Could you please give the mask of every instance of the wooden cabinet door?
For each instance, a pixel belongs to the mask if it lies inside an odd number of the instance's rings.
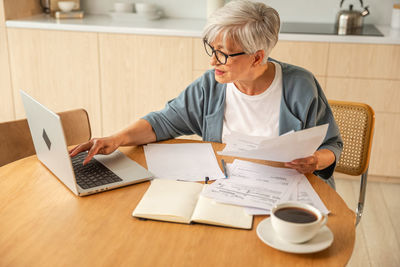
[[[400,177],[400,161],[398,160],[400,151],[400,144],[398,134],[400,131],[400,106],[398,102],[400,98],[400,80],[387,80],[367,79],[345,78],[338,78],[328,77],[327,81],[326,92],[328,99],[350,101],[367,103],[374,109],[376,118],[370,163],[369,173],[373,175],[386,176],[395,176]]]
[[[0,97],[1,101],[0,106],[0,122],[7,121],[15,119],[14,111],[14,107],[12,93],[11,82],[8,53],[7,49],[8,47],[6,39],[6,31],[4,27],[0,25]]]
[[[93,136],[101,136],[101,108],[99,84],[98,41],[96,33],[91,33],[44,30],[20,29],[8,28],[8,34],[9,48],[16,115],[17,118],[25,117],[25,115],[18,90],[23,89],[49,108],[56,112],[76,108],[85,108],[89,114]]]
[[[400,177],[400,159],[399,161],[400,149],[399,135],[400,129],[400,113],[375,113],[375,127],[374,136],[371,154],[369,173],[374,175],[385,176]]]
[[[400,45],[388,45],[366,44],[356,44],[332,43],[330,46],[329,55],[328,76],[335,77],[363,78],[374,79],[395,79],[400,80]]]
[[[136,120],[150,112],[164,108],[167,101],[175,97],[189,85],[192,80],[192,45],[191,38],[177,37],[169,37],[138,35],[110,34],[99,34],[100,53],[101,89],[103,113],[103,133],[107,135],[127,126]]]
[[[0,27],[4,27],[5,23],[4,9],[4,5],[3,0],[1,0],[0,3]]]
[[[326,76],[327,61],[328,57],[329,45],[328,43],[320,42],[305,42],[283,41],[279,41],[275,47],[272,51],[270,57],[283,62],[299,66],[304,68],[308,70],[317,76]]]
[[[197,75],[204,72],[208,69],[211,69],[212,67],[210,64],[210,58],[206,53],[203,43],[203,40],[200,38],[192,38],[193,46],[193,51],[192,55],[193,59],[193,68],[194,76],[199,76]]]
[[[329,99],[359,102],[367,103],[369,105],[373,108],[375,112],[392,113],[400,113],[400,107],[399,103],[400,97],[400,80],[381,80],[375,79],[353,78],[347,78],[327,77],[327,85],[325,91]]]

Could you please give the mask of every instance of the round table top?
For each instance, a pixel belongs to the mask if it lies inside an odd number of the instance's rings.
[[[118,266],[122,265],[133,266],[310,266],[345,266],[352,254],[355,240],[355,215],[336,192],[320,179],[313,175],[306,176],[330,212],[327,225],[334,235],[334,241],[330,247],[320,252],[308,254],[296,254],[279,251],[263,243],[258,237],[256,231],[258,224],[269,216],[255,216],[252,231],[199,224],[190,225],[137,219],[131,216],[132,212],[149,186],[149,181],[84,197],[77,197],[53,175],[34,155],[9,164],[0,168],[0,265],[5,266],[88,266],[107,265]],[[147,167],[142,146],[119,148],[123,153],[143,166]],[[172,143],[193,142],[192,140],[173,139],[162,143]],[[216,154],[219,164],[222,157],[228,162],[232,162],[234,158]],[[223,149],[224,144],[212,143],[214,150],[218,151]]]

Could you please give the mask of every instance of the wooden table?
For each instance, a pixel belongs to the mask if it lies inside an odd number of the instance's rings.
[[[143,221],[132,217],[131,214],[148,187],[150,182],[142,183],[85,197],[77,197],[53,176],[38,160],[36,156],[32,156],[0,167],[0,266],[231,266],[344,266],[352,255],[355,239],[355,216],[336,192],[318,178],[312,175],[307,177],[330,211],[328,226],[334,234],[334,240],[332,246],[321,252],[310,254],[292,254],[279,251],[267,246],[256,235],[257,224],[267,216],[255,216],[253,230],[243,230],[197,224],[190,225],[153,221]],[[120,148],[129,157],[146,167],[142,146]],[[223,149],[222,144],[212,143],[216,151]],[[171,140],[167,143],[184,142],[181,140]],[[233,158],[227,158],[228,163]]]

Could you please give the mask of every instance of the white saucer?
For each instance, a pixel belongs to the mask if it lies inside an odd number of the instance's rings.
[[[287,242],[279,238],[275,233],[272,227],[270,218],[266,218],[258,224],[257,229],[257,234],[260,239],[265,243],[270,246],[274,248],[285,252],[302,254],[305,253],[312,253],[317,252],[323,250],[327,248],[332,244],[334,237],[331,231],[327,226],[323,226],[315,237],[309,241],[304,243],[299,244],[295,244]]]
[[[153,20],[157,20],[161,18],[163,13],[159,12],[149,15],[140,14],[131,12],[129,13],[120,12],[110,11],[109,14],[112,18],[113,20],[117,21],[121,21],[125,22],[134,21]]]

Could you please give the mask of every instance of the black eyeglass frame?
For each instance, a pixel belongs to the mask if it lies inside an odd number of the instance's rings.
[[[214,53],[217,60],[220,64],[224,65],[226,64],[229,57],[233,57],[246,54],[245,52],[241,52],[232,54],[227,54],[219,50],[214,49],[207,41],[206,39],[203,39],[203,42],[206,53],[211,57],[212,57]],[[217,52],[223,55],[225,59],[225,60],[223,63],[219,57],[218,57],[216,52]],[[212,50],[211,54],[208,52],[207,47],[208,46]]]

